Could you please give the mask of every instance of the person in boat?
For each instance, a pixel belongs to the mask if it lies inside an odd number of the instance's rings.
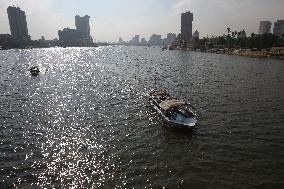
[[[34,66],[29,69],[30,71],[34,71],[39,72],[39,68],[36,66]]]

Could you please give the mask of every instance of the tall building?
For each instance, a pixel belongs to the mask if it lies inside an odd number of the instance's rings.
[[[182,13],[181,16],[181,36],[182,40],[184,40],[187,44],[192,38],[192,26],[193,16],[193,12],[192,14],[189,10],[188,12]]]
[[[91,46],[93,41],[92,37],[90,35],[89,16],[87,15],[83,17],[81,17],[78,15],[76,15],[75,18],[75,23],[76,29],[64,28],[61,32],[61,30],[58,31],[59,39],[60,43],[65,46]]]
[[[82,38],[89,39],[90,37],[90,29],[89,22],[90,16],[86,15],[83,17],[78,16],[80,15],[76,15],[75,18],[75,22],[76,30],[81,34]]]
[[[148,43],[149,45],[158,46],[162,45],[162,42],[161,35],[153,34],[150,38]]]
[[[271,27],[272,23],[269,21],[260,21],[259,30],[259,32],[258,32],[260,35],[272,33],[269,31],[271,31]]]
[[[147,42],[145,38],[142,38],[141,41],[141,45],[147,45]]]
[[[130,45],[139,45],[140,43],[140,39],[139,35],[135,35],[130,42]]]
[[[19,43],[21,42],[25,42],[30,41],[30,37],[28,34],[28,30],[27,25],[25,12],[20,9],[19,7],[9,6],[7,9],[11,34],[12,40]]]
[[[277,20],[277,22],[274,22],[274,25],[273,34],[280,36],[284,35],[284,20]]]

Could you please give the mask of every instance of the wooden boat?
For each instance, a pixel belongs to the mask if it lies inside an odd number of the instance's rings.
[[[154,108],[160,115],[163,120],[171,125],[186,128],[190,128],[194,127],[197,121],[197,116],[193,108],[189,103],[185,103],[184,101],[172,98],[170,95],[163,91],[152,91],[149,96],[151,103]]]
[[[35,67],[32,67],[29,69],[32,76],[37,76],[38,75],[40,71],[38,67],[37,66],[33,66]]]

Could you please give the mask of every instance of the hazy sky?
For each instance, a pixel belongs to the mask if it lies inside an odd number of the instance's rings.
[[[87,15],[91,16],[90,25],[92,38],[102,41],[117,41],[120,36],[125,40],[129,40],[133,36],[137,34],[148,39],[153,33],[160,34],[164,37],[168,33],[180,33],[180,14],[188,10],[194,13],[193,30],[199,30],[201,36],[212,35],[219,35],[225,33],[227,27],[237,30],[245,29],[249,35],[252,32],[258,33],[259,20],[269,20],[273,22],[279,19],[284,19],[284,0],[0,0],[0,33],[10,33],[6,8],[10,5],[17,5],[26,12],[29,33],[33,39],[39,39],[42,35],[49,40],[57,37],[58,30],[66,27],[75,28],[75,15],[79,14],[81,16]]]

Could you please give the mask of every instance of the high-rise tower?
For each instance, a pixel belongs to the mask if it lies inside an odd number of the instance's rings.
[[[193,16],[193,12],[192,14],[189,10],[188,12],[182,13],[181,16],[181,34],[182,40],[184,40],[187,44],[192,38],[192,26]]]
[[[265,34],[269,34],[270,32],[272,23],[269,21],[260,21],[259,30],[259,34],[261,35]]]
[[[27,25],[25,12],[20,9],[19,7],[15,7],[9,6],[7,9],[7,10],[9,21],[10,28],[12,39],[15,42],[25,42],[30,40],[30,36],[28,34],[28,30]]]
[[[280,36],[284,35],[284,20],[277,20],[277,22],[274,22],[274,26],[273,33],[274,34],[278,36]]]
[[[90,31],[89,20],[90,16],[86,15],[83,17],[79,17],[81,16],[77,15],[76,14],[75,19],[76,30],[81,34],[82,38],[86,39],[90,39]]]

